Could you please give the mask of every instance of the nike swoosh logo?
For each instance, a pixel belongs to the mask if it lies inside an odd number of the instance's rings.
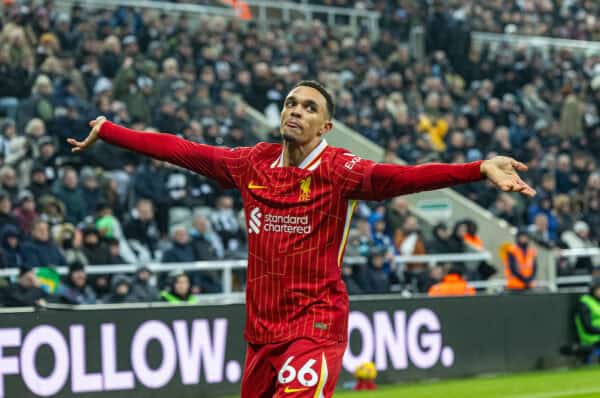
[[[248,188],[252,190],[253,189],[266,189],[267,187],[268,186],[257,185],[252,182],[251,181],[248,185]]]
[[[309,387],[301,388],[295,388],[285,387],[284,392],[285,393],[291,393],[305,391],[309,389]]]

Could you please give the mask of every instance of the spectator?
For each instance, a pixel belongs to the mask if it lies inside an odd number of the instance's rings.
[[[105,241],[108,248],[109,258],[107,264],[113,264],[118,265],[128,263],[121,255],[121,249],[122,245],[120,241],[115,238],[106,238]]]
[[[59,248],[65,259],[66,263],[70,266],[74,264],[80,264],[84,266],[89,265],[89,260],[81,249],[82,239],[81,231],[75,228],[72,224],[65,223],[55,226],[53,229],[54,240]]]
[[[100,239],[99,231],[93,226],[86,226],[82,232],[82,252],[88,260],[90,265],[104,265],[111,264],[111,256],[109,250]]]
[[[516,209],[516,202],[513,197],[506,193],[499,194],[490,211],[499,218],[503,219],[507,222],[512,225],[518,225],[520,222]]]
[[[23,248],[25,255],[25,262],[28,266],[37,267],[53,266],[62,265],[66,265],[66,260],[58,248],[50,238],[48,223],[38,218],[33,224],[32,229],[32,240],[23,244]]]
[[[167,187],[167,182],[169,171],[160,160],[152,159],[139,167],[133,179],[133,186],[135,194],[137,198],[143,198],[151,200],[156,209],[156,223],[162,234],[167,232],[169,195]]]
[[[189,236],[186,228],[182,226],[173,227],[173,235],[172,248],[164,252],[162,262],[167,263],[173,263],[194,262],[196,259],[193,245],[190,242]]]
[[[122,275],[117,275],[112,278],[110,286],[110,293],[104,297],[102,301],[109,304],[132,303],[136,302],[136,298],[132,295],[132,283],[130,278],[126,276]]]
[[[137,203],[136,208],[132,211],[130,219],[124,224],[124,232],[131,245],[133,250],[137,253],[138,260],[149,260],[154,257],[155,252],[158,248],[158,243],[160,235],[154,215],[154,207],[152,201],[145,199],[140,199]]]
[[[3,293],[2,301],[3,305],[9,307],[32,306],[43,306],[46,302],[46,293],[39,286],[39,282],[32,268],[22,267],[20,270],[17,283],[10,285]]]
[[[12,202],[9,195],[3,192],[0,192],[0,228],[7,225],[12,225],[18,228],[19,226],[19,222],[16,217],[13,216],[12,211]]]
[[[521,229],[517,234],[516,243],[508,246],[503,254],[505,267],[505,276],[507,281],[506,288],[508,292],[521,292],[531,289],[537,272],[537,252],[529,240],[529,233]]]
[[[85,208],[83,212],[86,216],[91,215],[95,212],[99,203],[103,200],[101,191],[99,187],[98,177],[93,169],[84,166],[81,171],[81,194]]]
[[[215,211],[211,215],[210,219],[214,230],[220,237],[227,251],[234,252],[238,250],[242,247],[242,242],[244,238],[244,233],[234,211],[234,206],[233,197],[225,195],[220,197],[217,202]]]
[[[550,247],[554,246],[555,242],[553,235],[550,229],[548,220],[547,215],[543,213],[540,213],[535,216],[534,223],[530,225],[528,229],[531,236],[534,241],[541,245],[546,247]]]
[[[199,302],[197,296],[193,295],[190,280],[187,274],[183,272],[175,272],[168,276],[171,281],[167,289],[162,291],[160,295],[163,301],[175,304],[184,303],[189,303],[191,304]]]
[[[0,178],[1,188],[3,192],[7,195],[11,203],[17,203],[19,190],[17,176],[15,170],[10,166],[4,166],[0,171]]]
[[[450,240],[450,233],[446,224],[444,223],[438,223],[433,230],[433,240],[426,245],[430,253],[434,254],[438,254],[451,253],[455,250]]]
[[[0,240],[2,245],[1,250],[2,256],[1,258],[3,267],[17,267],[21,268],[25,266],[25,253],[21,244],[21,238],[19,230],[13,224],[6,224],[0,231]]]
[[[50,195],[52,192],[50,185],[47,178],[45,170],[42,166],[39,165],[32,168],[31,175],[31,183],[29,188],[33,196],[38,199],[38,200],[44,196]]]
[[[368,270],[367,274],[368,292],[375,294],[380,294],[389,292],[390,288],[390,282],[389,273],[385,271],[386,265],[386,256],[387,252],[385,249],[377,248],[372,248],[368,261]]]
[[[462,275],[463,273],[461,268],[454,266],[448,272],[441,282],[434,285],[429,289],[428,294],[430,297],[453,296],[472,296],[476,293],[475,289],[466,282]]]
[[[402,227],[406,219],[410,214],[408,207],[408,203],[405,198],[401,197],[397,197],[391,200],[390,206],[385,216],[386,220],[386,224],[389,230],[389,231],[393,232]]]
[[[586,222],[582,220],[575,222],[572,230],[568,230],[562,233],[561,240],[566,244],[569,249],[578,249],[594,248],[598,247],[597,243],[590,239],[590,229]],[[575,269],[575,273],[579,274],[583,273],[586,274],[590,274],[595,266],[600,265],[599,261],[593,261],[591,257],[579,257],[571,258],[571,266]]]
[[[78,185],[78,178],[76,170],[70,167],[64,169],[64,173],[62,179],[62,184],[56,188],[54,192],[57,198],[64,203],[66,208],[65,221],[74,224],[82,220],[86,214],[86,204],[81,190]]]
[[[400,255],[405,255],[409,256],[414,255],[421,255],[426,254],[426,250],[424,241],[419,230],[418,222],[416,216],[408,216],[401,230],[396,231],[394,239],[394,244],[397,251]],[[409,262],[405,266],[406,271],[410,274],[414,274],[422,272],[426,269],[426,264],[422,263]]]
[[[159,300],[160,293],[156,286],[152,283],[152,279],[153,273],[147,266],[143,266],[137,269],[135,278],[132,285],[132,294],[137,302],[153,302]]]
[[[203,261],[213,260],[224,257],[224,249],[222,239],[212,229],[208,219],[202,215],[197,215],[194,219],[192,228],[189,235],[192,237],[192,244],[194,248],[195,255],[198,260]]]
[[[587,360],[589,364],[594,356],[600,358],[600,279],[595,278],[590,285],[590,290],[588,294],[583,295],[580,299],[577,309],[575,320],[577,332],[580,344],[584,347],[589,349],[591,353]]]
[[[70,265],[67,280],[61,290],[61,300],[68,304],[96,304],[96,296],[94,291],[87,283],[87,275],[85,271],[85,267],[81,264],[75,263]]]
[[[15,209],[13,211],[14,216],[18,223],[20,229],[26,236],[30,236],[34,220],[38,218],[39,216],[37,212],[34,198],[31,192],[25,190],[19,194]]]

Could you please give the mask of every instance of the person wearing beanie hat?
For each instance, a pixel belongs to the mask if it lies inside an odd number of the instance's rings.
[[[69,272],[66,281],[60,290],[62,301],[68,304],[96,304],[96,297],[95,293],[88,283],[85,268],[83,264],[76,262],[69,266]]]
[[[131,293],[132,282],[130,278],[124,275],[117,275],[112,279],[111,286],[111,290],[110,294],[106,296],[103,300],[104,303],[132,303],[136,302],[135,297]]]
[[[590,353],[587,358],[587,363],[592,363],[595,359],[600,361],[600,278],[597,277],[592,280],[589,293],[582,296],[579,301],[575,318],[575,322],[579,341],[582,346],[589,348]]]
[[[149,267],[144,265],[137,269],[134,281],[132,285],[132,294],[138,302],[151,302],[158,301],[160,293],[156,286],[152,282],[152,277],[153,273]]]

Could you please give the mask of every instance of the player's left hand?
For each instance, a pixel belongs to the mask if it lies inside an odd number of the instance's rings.
[[[507,192],[518,192],[528,197],[533,197],[537,192],[523,181],[520,177],[517,172],[522,172],[527,171],[528,167],[524,164],[512,158],[503,156],[497,156],[493,158],[485,161],[480,166],[481,174],[501,190]]]

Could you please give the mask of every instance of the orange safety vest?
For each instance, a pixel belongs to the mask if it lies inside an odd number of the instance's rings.
[[[451,296],[471,296],[476,294],[475,289],[471,286],[460,276],[456,274],[450,274],[445,276],[442,282],[438,283],[434,285],[429,289],[428,294],[430,297]]]
[[[471,247],[475,248],[479,250],[483,250],[484,249],[482,240],[481,240],[479,236],[466,233],[463,237],[464,242],[471,246]]]
[[[511,271],[510,268],[508,256],[510,254],[515,258],[520,274],[526,277],[530,277],[534,271],[534,264],[537,253],[536,249],[530,246],[525,253],[514,243],[507,248],[506,256],[504,257],[505,275],[507,281],[506,288],[510,289],[519,290],[527,289],[528,287],[519,279],[514,276]]]

